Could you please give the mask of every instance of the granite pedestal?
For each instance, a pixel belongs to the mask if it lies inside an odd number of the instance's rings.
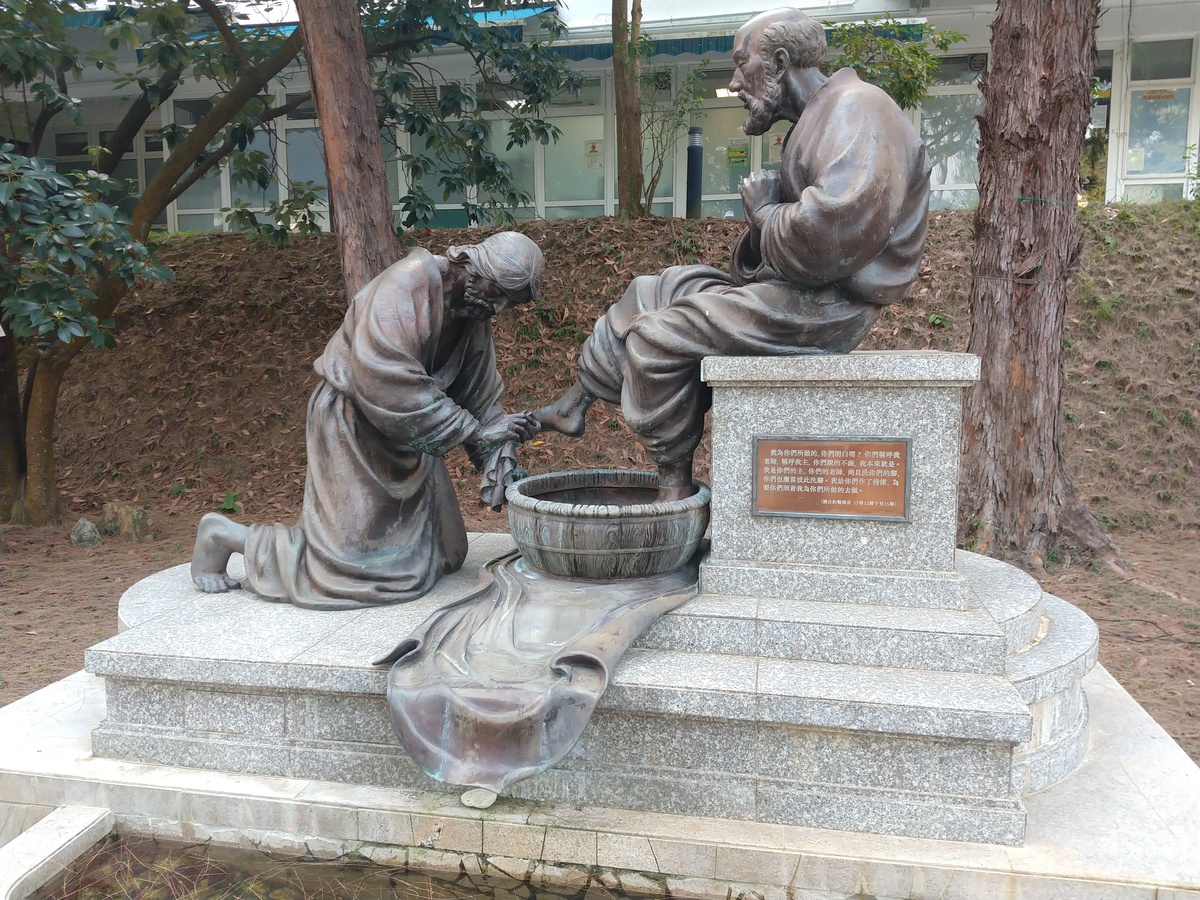
[[[557,768],[512,787],[513,798],[949,840],[1018,845],[1026,834],[1025,796],[1055,783],[1076,768],[1087,749],[1088,704],[1080,680],[1095,663],[1097,634],[1091,620],[1013,567],[953,548],[960,389],[977,374],[977,360],[958,354],[857,354],[780,360],[706,360],[704,370],[714,389],[712,552],[702,567],[700,595],[656,623],[623,659],[582,740]],[[418,771],[390,733],[384,699],[386,672],[370,666],[437,607],[472,588],[480,565],[512,548],[507,535],[474,536],[467,564],[420,601],[397,607],[320,614],[262,601],[246,593],[205,596],[191,586],[184,566],[159,574],[130,589],[120,604],[124,633],[87,651],[87,670],[106,678],[108,713],[92,737],[97,756],[218,770],[438,791],[453,790]],[[755,435],[885,436],[909,441],[910,508],[904,522],[756,516],[748,500],[754,464],[748,449]]]

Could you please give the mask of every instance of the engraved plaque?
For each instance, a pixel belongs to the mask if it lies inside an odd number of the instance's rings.
[[[908,521],[908,467],[910,440],[906,438],[873,438],[764,436],[754,438],[754,485],[753,514],[760,515],[849,518],[888,521]]]

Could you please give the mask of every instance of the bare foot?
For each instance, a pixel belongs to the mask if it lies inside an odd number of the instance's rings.
[[[580,382],[576,381],[563,396],[552,404],[533,412],[543,431],[553,431],[574,437],[580,437],[584,432],[587,411],[597,398],[585,389]]]
[[[191,579],[203,591],[209,593],[220,593],[240,588],[240,582],[230,577],[225,570],[232,552],[243,552],[247,530],[245,526],[238,524],[219,514],[209,513],[202,517],[197,529],[197,537],[191,562]]]
[[[220,593],[240,589],[241,585],[239,581],[232,579],[226,572],[201,574],[195,572],[195,567],[193,563],[192,581],[205,593]]]

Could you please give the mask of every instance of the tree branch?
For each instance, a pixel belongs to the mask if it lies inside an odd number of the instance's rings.
[[[60,101],[55,103],[44,105],[30,128],[29,136],[27,141],[28,151],[25,155],[33,157],[39,154],[46,129],[54,117],[66,107],[66,101]],[[67,94],[65,79],[59,71],[60,90],[63,94]]]
[[[178,86],[181,75],[181,69],[176,68],[164,71],[154,86],[160,93],[160,98],[157,104],[151,103],[145,90],[130,104],[125,114],[105,145],[106,152],[98,162],[98,169],[102,174],[111,175],[144,125],[151,113],[170,97]]]
[[[195,0],[201,9],[207,14],[214,23],[221,35],[226,45],[244,69],[248,70],[253,68],[253,63],[238,40],[221,10],[213,0]]]
[[[174,201],[211,170],[214,166],[231,153],[235,145],[232,136],[223,141],[221,145],[206,156],[205,161],[191,170],[184,178],[180,180],[167,196],[166,204]],[[311,91],[295,96],[286,103],[278,107],[265,109],[260,117],[260,121],[265,124],[299,107],[311,97]]]
[[[289,64],[296,58],[303,46],[301,31],[296,29],[267,61],[242,74],[233,88],[217,101],[201,121],[175,149],[165,161],[163,166],[147,186],[135,210],[130,230],[137,239],[144,240],[154,220],[166,206],[173,187],[221,129],[225,127],[249,101]]]

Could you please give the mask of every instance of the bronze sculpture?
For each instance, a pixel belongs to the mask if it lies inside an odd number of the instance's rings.
[[[538,296],[544,263],[539,247],[523,235],[505,231],[473,246],[451,247],[443,258],[418,248],[374,279],[351,301],[343,323],[314,365],[321,379],[309,402],[306,429],[308,467],[302,511],[298,525],[241,525],[212,512],[201,519],[191,566],[193,582],[209,593],[240,587],[225,571],[231,552],[245,553],[248,588],[268,599],[287,601],[306,608],[340,609],[408,601],[427,593],[442,575],[460,568],[469,542],[442,454],[463,443],[483,476],[485,489],[502,496],[506,479],[497,469],[513,461],[513,444],[528,440],[538,429],[530,412],[506,414],[499,401],[504,387],[496,366],[490,318]]]
[[[702,265],[672,267],[656,276],[640,276],[597,323],[581,354],[577,381],[559,400],[535,413],[542,428],[576,436],[583,434],[586,410],[598,399],[617,405],[659,469],[660,499],[675,499],[693,493],[692,460],[712,397],[698,376],[701,358],[713,355],[783,356],[817,352],[849,352],[867,335],[884,306],[902,299],[917,275],[927,230],[929,173],[924,147],[909,120],[890,97],[845,67],[827,79],[817,68],[826,50],[823,27],[795,9],[779,9],[755,16],[736,33],[733,57],[736,69],[730,84],[750,113],[743,127],[747,134],[764,134],[776,121],[791,120],[779,172],[758,171],[742,182],[741,193],[748,224],[735,246],[730,274]]]

